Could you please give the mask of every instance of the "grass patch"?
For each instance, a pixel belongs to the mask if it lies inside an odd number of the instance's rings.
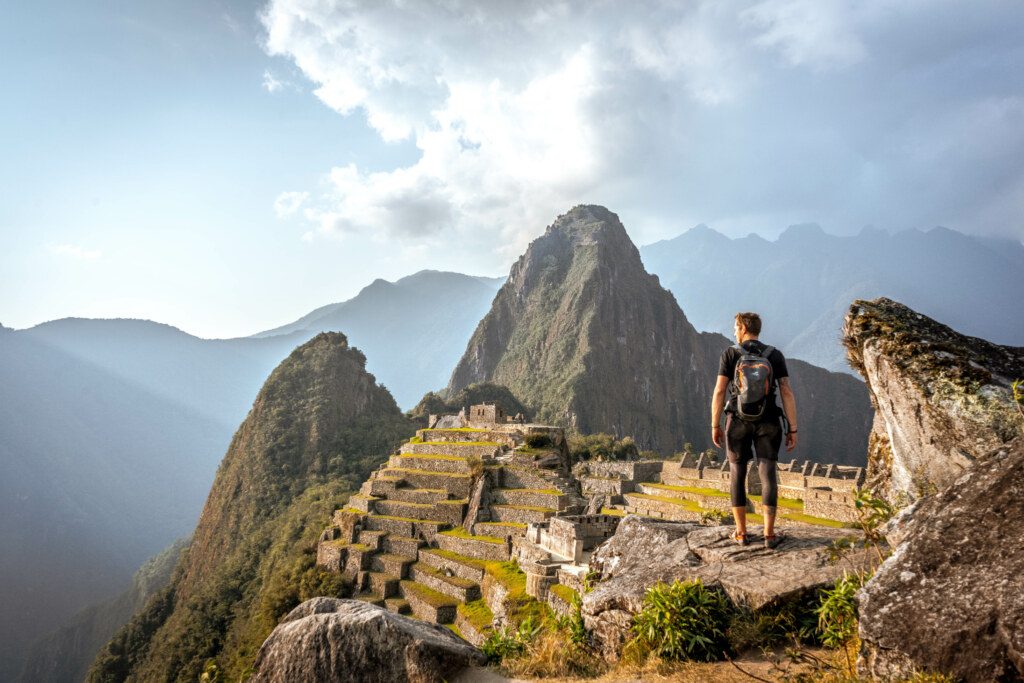
[[[457,553],[443,549],[435,548],[421,550],[421,552],[429,553],[457,563],[476,568],[485,571],[488,561],[470,557]]]
[[[491,507],[498,508],[545,513],[543,512],[550,512],[554,514],[558,511],[548,507],[526,506],[503,504],[491,505]]]
[[[437,501],[434,505],[467,505],[470,501],[467,499],[449,499],[451,500],[445,500]]]
[[[420,430],[423,432],[452,432],[475,433],[485,433],[489,431],[484,429],[464,427],[460,428],[432,428]]]
[[[578,593],[570,587],[563,584],[554,584],[548,588],[553,593],[568,604],[572,606],[574,599],[580,597]]]
[[[467,457],[442,454],[429,454],[407,453],[404,452],[399,456],[403,459],[435,460],[452,461],[466,461]]]
[[[446,624],[443,626],[449,630],[461,639],[466,640],[462,633],[455,624]]]
[[[777,507],[793,510],[802,511],[804,507],[802,499],[796,499],[779,497]],[[758,495],[747,495],[748,498],[760,504],[762,503],[762,497]]]
[[[445,582],[451,585],[464,589],[468,589],[476,585],[474,581],[457,576],[448,576],[436,569],[422,562],[417,562],[411,566],[418,572],[422,572],[437,579]]]
[[[796,512],[785,512],[780,515],[784,519],[801,522],[814,525],[835,528],[854,528],[856,525],[835,520],[827,519]]]
[[[342,512],[353,514],[360,515],[364,515],[369,514],[361,510],[351,507],[344,507]]]
[[[627,494],[627,500],[634,497],[646,500],[653,500],[679,506],[691,511],[700,512],[707,509],[702,507],[694,501],[676,498],[646,494],[631,493]]]
[[[413,581],[405,580],[399,582],[403,590],[403,596],[407,590],[415,596],[435,608],[450,606],[456,606],[460,603],[451,597],[420,584]]]
[[[443,525],[447,523],[434,520],[425,520],[405,517],[386,515],[375,515],[377,514],[368,516],[377,519],[384,519],[394,521],[423,524],[434,524]]]
[[[506,545],[505,538],[500,538],[488,536],[478,536],[467,533],[463,527],[459,526],[451,529],[440,532],[440,534],[464,539],[491,543],[495,544]]]
[[[615,516],[624,517],[626,514],[624,510],[613,508],[604,507],[600,510],[601,514]]]
[[[469,475],[465,473],[457,473],[441,472],[411,468],[388,468],[388,471],[412,474],[413,475],[423,475],[438,476],[458,478],[469,478]],[[401,457],[419,457],[414,455],[404,455]],[[456,458],[454,459],[464,460],[464,458]]]
[[[643,485],[651,488],[683,492],[712,497],[729,497],[729,494],[716,489],[702,487],[682,486],[663,484],[645,484]]]
[[[533,494],[554,495],[561,495],[560,491],[556,489],[541,489],[497,488],[492,490],[494,493],[517,492]]]
[[[479,632],[483,632],[491,628],[494,618],[493,614],[483,599],[479,599],[468,603],[460,604],[457,609],[458,613],[462,616]]]
[[[476,526],[485,528],[496,527],[520,529],[526,529],[529,524],[516,522],[477,522]]]

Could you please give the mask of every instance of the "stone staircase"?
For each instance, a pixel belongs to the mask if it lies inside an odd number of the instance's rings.
[[[525,575],[510,561],[512,540],[525,535],[528,523],[541,522],[580,505],[566,468],[550,471],[531,465],[539,454],[516,450],[531,431],[529,425],[511,429],[424,429],[406,443],[351,496],[346,507],[335,512],[333,525],[322,533],[317,554],[318,565],[343,574],[354,582],[354,597],[424,621],[447,625],[466,639],[480,644],[496,620],[500,623],[539,603],[525,594]],[[467,519],[473,490],[481,488],[480,503]],[[549,448],[547,455],[561,451]]]

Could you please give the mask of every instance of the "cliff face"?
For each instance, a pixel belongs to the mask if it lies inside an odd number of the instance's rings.
[[[1013,402],[1011,386],[1014,379],[1024,378],[1024,348],[997,345],[982,339],[965,336],[894,301],[882,298],[871,301],[857,300],[851,306],[844,323],[844,340],[850,362],[866,379],[875,411],[868,457],[868,481],[894,502],[906,503],[947,487],[981,456],[1011,440],[1020,432],[1022,419]]]
[[[327,585],[314,565],[315,540],[344,491],[351,490],[413,429],[388,392],[365,369],[365,357],[339,333],[323,333],[294,351],[267,379],[248,416],[238,430],[219,469],[191,543],[169,587],[117,635],[97,659],[90,674],[92,681],[126,674],[130,680],[161,681],[195,681],[211,657],[231,681],[242,675],[277,619],[308,595],[337,593],[341,587]]]
[[[535,411],[535,419],[569,426],[584,432],[607,431],[633,435],[640,447],[671,451],[686,441],[704,444],[710,395],[702,374],[716,359],[708,356],[696,331],[686,319],[672,295],[644,270],[639,254],[616,215],[601,206],[579,206],[559,217],[513,266],[508,279],[475,332],[448,385],[452,394],[473,383],[488,381],[505,385]]]
[[[510,275],[474,334],[448,385],[449,396],[475,382],[492,382],[506,386],[535,413],[535,418],[588,432],[609,432],[633,436],[641,448],[671,453],[688,441],[699,449],[710,447],[710,399],[717,373],[719,354],[732,343],[722,335],[696,332],[671,294],[660,286],[658,279],[645,271],[638,252],[616,215],[600,206],[579,206],[557,219],[512,267]],[[826,462],[862,464],[871,411],[864,386],[856,380],[794,360],[790,365],[801,417],[801,447],[794,455]]]

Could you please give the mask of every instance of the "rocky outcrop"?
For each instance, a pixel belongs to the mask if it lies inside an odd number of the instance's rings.
[[[441,683],[467,666],[486,662],[482,653],[444,627],[415,620],[360,601],[325,598],[315,598],[301,604],[285,617],[264,643],[257,656],[251,681],[255,683],[289,683],[294,681],[345,682],[382,682]]]
[[[448,388],[449,396],[476,382],[492,382],[506,386],[530,408],[537,421],[569,427],[584,433],[603,432],[633,437],[639,447],[669,455],[689,441],[698,451],[710,447],[709,407],[721,353],[732,343],[722,335],[697,332],[671,294],[645,270],[638,251],[617,216],[602,206],[577,206],[555,220],[514,265],[452,375]],[[857,380],[795,361],[790,365],[801,413],[801,457],[844,464],[862,464],[871,414],[866,389]]]
[[[850,363],[866,378],[875,412],[868,453],[868,483],[890,500],[902,505],[945,488],[964,473],[980,456],[1016,437],[1024,423],[1012,399],[1011,382],[1024,376],[1024,348],[1003,346],[963,335],[892,300],[883,298],[870,301],[857,300],[851,305],[844,324],[844,339]]]
[[[582,598],[582,612],[586,625],[606,658],[615,659],[629,636],[633,617],[641,610],[645,592],[658,583],[699,579],[707,585],[719,586],[733,603],[756,611],[798,600],[813,591],[831,584],[845,572],[866,567],[870,557],[865,549],[853,552],[840,562],[835,562],[829,548],[836,539],[859,535],[855,530],[818,527],[789,527],[784,541],[772,551],[756,543],[742,548],[730,539],[732,526],[708,527],[690,523],[660,522],[628,515],[620,524],[616,534],[594,552],[591,566],[601,572],[600,582]]]
[[[916,670],[941,672],[963,681],[1018,681],[1024,678],[1024,551],[1016,525],[1024,518],[1024,438],[987,456],[943,492],[923,500],[902,520],[900,536],[904,541],[859,594],[861,652],[860,673],[886,680],[907,678]]]

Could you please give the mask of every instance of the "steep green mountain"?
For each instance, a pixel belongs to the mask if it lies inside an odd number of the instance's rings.
[[[0,332],[0,615],[0,680],[15,680],[32,642],[62,626],[80,610],[121,593],[130,585],[132,574],[147,559],[193,528],[216,467],[215,453],[226,448],[228,428],[194,410],[157,395],[102,368],[17,332]]]
[[[370,360],[368,367],[389,389],[403,408],[411,408],[426,389],[443,385],[477,323],[486,311],[503,279],[472,276],[456,273],[425,270],[392,282],[378,279],[360,291],[357,296],[347,301],[318,308],[293,323],[255,335],[262,338],[278,335],[311,334],[322,331],[340,331],[345,333],[353,345],[366,350]]]
[[[710,446],[709,406],[720,354],[731,343],[721,335],[696,332],[669,291],[644,269],[639,253],[616,215],[600,206],[579,206],[555,220],[516,263],[451,376],[447,390],[450,396],[474,383],[491,382],[506,386],[534,412],[536,420],[554,422],[585,432],[604,432],[633,436],[639,446],[669,454],[688,442],[701,449]],[[867,391],[859,381],[795,361],[790,365],[800,412],[802,446],[795,456],[829,462],[863,462],[871,416]]]
[[[90,607],[75,615],[67,625],[37,642],[30,650],[20,678],[21,683],[78,683],[84,679],[96,654],[129,619],[144,606],[152,596],[163,589],[170,581],[172,573],[188,541],[180,539],[163,551],[146,561],[133,576],[131,587],[113,599]]]
[[[760,311],[766,322],[765,336],[793,355],[829,369],[852,373],[840,342],[842,321],[851,300],[884,296],[900,300],[926,315],[945,321],[965,333],[1012,345],[1024,345],[1024,326],[1018,321],[1024,309],[1018,293],[1024,288],[1024,245],[1019,241],[974,237],[944,228],[895,232],[867,228],[857,235],[841,236],[828,234],[815,224],[788,227],[776,240],[767,240],[755,234],[733,240],[702,224],[676,237],[640,248],[644,263],[678,299],[689,318],[699,329],[731,334],[733,313],[744,310]]]
[[[315,540],[337,503],[414,430],[389,393],[365,370],[366,358],[339,333],[323,333],[295,350],[267,379],[249,414],[236,433],[219,468],[189,548],[175,572],[172,582],[120,631],[101,652],[90,671],[90,681],[196,681],[209,659],[215,659],[227,680],[238,680],[278,618],[307,596],[341,591],[337,581],[314,567]]]

